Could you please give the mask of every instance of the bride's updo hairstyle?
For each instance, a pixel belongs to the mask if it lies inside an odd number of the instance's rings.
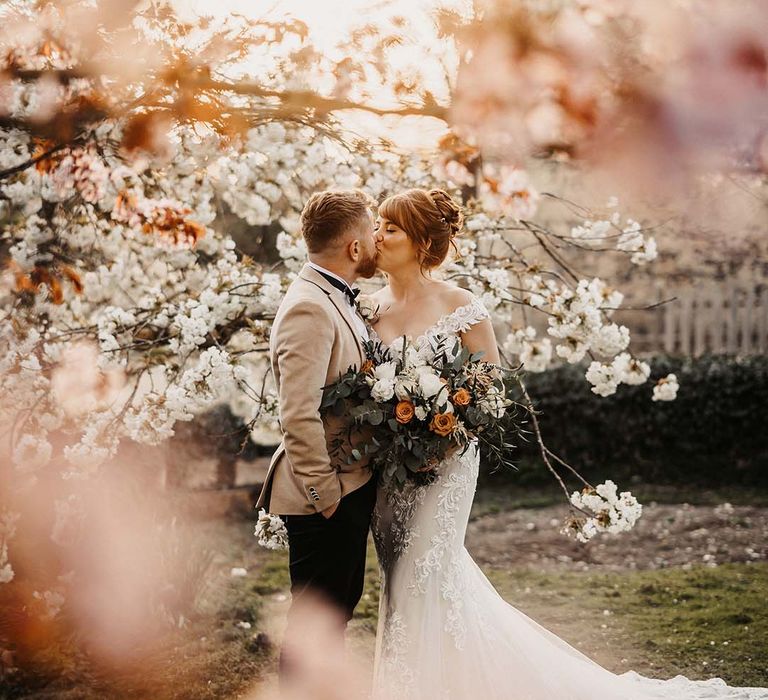
[[[414,188],[388,197],[379,205],[378,214],[393,223],[403,230],[418,250],[421,271],[437,268],[445,259],[451,246],[457,251],[453,238],[460,232],[463,222],[463,214],[461,208],[448,193],[440,189],[429,190]]]

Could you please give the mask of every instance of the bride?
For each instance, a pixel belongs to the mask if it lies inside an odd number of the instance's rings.
[[[768,689],[729,688],[722,680],[691,681],[681,676],[665,681],[646,678],[631,671],[620,675],[609,672],[502,599],[467,552],[464,540],[478,475],[479,456],[476,445],[462,454],[454,453],[442,462],[439,478],[427,487],[408,485],[401,491],[380,485],[372,527],[382,573],[382,581],[374,676],[374,698],[415,700],[691,700],[700,698],[755,700],[768,698]],[[445,191],[413,189],[386,199],[379,208],[376,235],[379,268],[388,276],[388,285],[374,294],[380,310],[373,334],[388,346],[403,335],[420,344],[436,333],[456,334],[471,351],[483,351],[487,361],[500,362],[490,315],[479,300],[467,291],[433,277],[430,272],[443,262],[462,223],[461,210]]]

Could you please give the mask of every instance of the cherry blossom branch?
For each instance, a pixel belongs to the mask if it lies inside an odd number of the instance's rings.
[[[543,437],[538,420],[537,413],[530,396],[524,383],[521,378],[517,374],[517,380],[527,404],[525,407],[531,417],[534,430],[542,459],[548,469],[557,480],[564,493],[569,506],[573,510],[578,511],[588,516],[591,515],[588,511],[572,504],[570,500],[570,495],[566,486],[561,476],[553,466],[549,458],[550,456],[573,472],[587,487],[592,488],[591,486],[578,472],[547,448],[543,441]]]
[[[554,468],[549,460],[548,451],[544,444],[537,416],[537,412],[522,380],[517,374],[517,382],[527,403],[526,408],[531,418],[538,445],[544,462],[546,466],[556,479],[560,485],[567,499],[569,498],[568,490],[563,480],[559,474]]]

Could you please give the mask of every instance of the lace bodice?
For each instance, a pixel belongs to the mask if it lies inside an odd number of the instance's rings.
[[[473,297],[471,301],[440,317],[440,319],[415,339],[409,338],[417,347],[430,338],[441,334],[450,335],[457,335],[470,329],[475,324],[489,317],[489,313],[478,297]],[[383,341],[378,335],[375,329],[369,328],[371,340]]]

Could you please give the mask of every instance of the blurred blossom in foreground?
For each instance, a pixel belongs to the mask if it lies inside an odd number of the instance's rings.
[[[256,690],[248,696],[248,700],[359,700],[370,696],[371,671],[366,662],[356,659],[351,651],[346,647],[342,633],[343,619],[337,611],[321,599],[304,594],[292,607],[289,627],[286,631],[283,650],[287,666],[290,670],[281,681],[279,691],[260,692]],[[376,700],[388,700],[383,697]]]
[[[487,2],[484,14],[465,32],[464,52],[451,114],[458,128],[474,133],[483,152],[514,161],[531,152],[584,160],[604,171],[607,181],[623,185],[628,193],[680,194],[699,174],[719,170],[742,170],[765,173],[768,169],[768,3],[752,0],[736,3],[719,0],[657,0],[628,4],[591,1],[543,3],[520,0],[511,3]]]
[[[45,651],[68,645],[74,638],[105,673],[153,662],[150,650],[162,641],[170,627],[184,626],[203,585],[210,562],[210,554],[203,549],[163,493],[150,479],[138,478],[136,465],[112,463],[92,479],[62,481],[54,468],[41,472],[34,488],[17,490],[9,506],[24,525],[23,532],[9,539],[10,558],[15,575],[12,581],[0,588],[0,618],[4,632],[14,644],[22,665],[35,657],[40,664],[56,664],[64,657],[48,656]],[[55,674],[63,670],[52,666],[46,670]]]

